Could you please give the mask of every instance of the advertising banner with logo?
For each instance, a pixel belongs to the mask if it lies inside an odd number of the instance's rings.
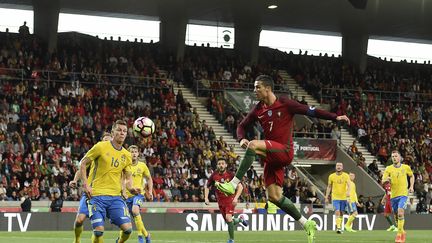
[[[259,102],[258,101],[253,93],[254,92],[246,91],[226,91],[225,93],[227,98],[237,110],[244,113],[245,112],[249,112],[253,107],[255,105]]]
[[[307,159],[312,160],[323,160],[332,161],[336,160],[337,150],[337,141],[332,139],[321,139],[299,138],[294,138],[294,154],[297,159],[301,159],[303,160]]]
[[[227,226],[221,214],[209,214],[187,213],[179,214],[157,213],[145,213],[146,227],[153,230],[203,231],[227,231]],[[31,231],[41,230],[48,231],[70,230],[72,226],[76,214],[72,213],[0,213],[0,232]],[[284,214],[242,214],[245,219],[249,220],[249,226],[244,228],[238,226],[237,231],[283,231],[302,230],[302,228],[291,216]],[[367,214],[362,214],[357,216],[353,225],[353,229],[358,230],[383,230],[388,228],[388,224],[383,215]],[[408,230],[428,230],[432,229],[432,214],[420,215],[411,215],[405,215],[405,228]],[[318,230],[335,230],[335,218],[333,214],[309,214],[308,218],[316,221]],[[106,220],[105,225],[105,230],[118,230]],[[85,229],[90,229],[89,220],[85,220]],[[343,226],[349,216],[345,215]]]

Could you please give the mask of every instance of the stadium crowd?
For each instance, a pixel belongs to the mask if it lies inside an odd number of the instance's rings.
[[[271,68],[281,65],[292,67],[291,73],[313,93],[324,97],[320,87],[351,88],[360,83],[368,87],[372,83],[383,90],[396,86],[384,86],[371,80],[379,79],[381,73],[377,72],[365,81],[359,81],[360,74],[346,75],[352,71],[339,63],[339,59],[327,57],[316,58],[295,55],[263,56],[274,61],[253,66],[222,50],[214,48],[188,47],[184,61],[177,64],[170,55],[161,51],[156,44],[144,44],[136,42],[119,42],[69,35],[59,39],[59,51],[48,58],[37,40],[1,34],[0,55],[0,77],[1,87],[0,100],[0,200],[19,200],[26,195],[33,200],[54,200],[57,196],[65,200],[79,201],[81,190],[68,188],[68,183],[73,177],[79,160],[90,147],[98,141],[102,132],[109,131],[111,123],[117,119],[125,119],[131,125],[137,114],[149,116],[155,122],[157,130],[151,139],[144,141],[135,140],[130,130],[126,145],[139,143],[143,149],[142,156],[147,162],[153,176],[155,201],[203,202],[203,185],[213,169],[218,158],[226,158],[230,170],[234,170],[240,159],[221,137],[217,137],[213,131],[182,96],[181,92],[174,94],[169,78],[193,87],[193,80],[216,80],[204,84],[215,90],[230,87],[245,87],[258,74],[267,73],[273,76],[277,84],[283,85],[283,79]],[[416,176],[416,190],[429,203],[431,190],[426,187],[432,178],[431,151],[430,137],[432,124],[430,104],[403,102],[398,104],[380,100],[359,89],[352,97],[336,95],[336,99],[328,101],[336,113],[348,113],[353,121],[351,128],[355,134],[367,132],[358,140],[376,154],[382,163],[387,163],[389,148],[399,147],[406,162],[412,166]],[[297,177],[295,171],[291,169],[286,172],[287,178],[284,184],[284,194],[296,202],[321,204],[315,190]],[[225,104],[220,92],[210,92],[208,107],[233,135],[242,116]],[[244,181],[247,185],[242,196],[243,201],[260,201],[266,197],[262,178],[251,168]],[[310,128],[297,128],[298,136],[319,136],[318,132],[328,132],[333,139],[341,135],[337,127],[324,124],[317,124]],[[164,66],[169,70],[167,74],[160,72],[157,66]],[[423,194],[420,185],[430,191]],[[351,86],[343,86],[349,78]],[[423,89],[423,81],[417,84]],[[213,192],[209,199],[215,200]]]
[[[153,138],[138,142],[143,146],[142,156],[147,162],[153,176],[155,188],[153,194],[156,201],[203,201],[203,186],[218,158],[226,158],[232,171],[239,162],[239,158],[221,137],[216,137],[212,128],[208,126],[190,106],[179,91],[176,95],[165,79],[161,78],[150,54],[153,48],[143,44],[136,56],[142,55],[137,59],[133,56],[126,58],[122,54],[131,54],[126,43],[116,45],[109,41],[101,42],[96,46],[89,41],[73,38],[65,43],[60,41],[59,52],[46,60],[42,55],[43,51],[37,41],[2,36],[4,41],[1,47],[1,101],[0,136],[1,171],[0,178],[1,200],[19,200],[26,196],[34,200],[79,200],[81,190],[69,188],[68,183],[73,177],[79,160],[88,149],[99,140],[102,133],[110,129],[110,124],[117,119],[126,119],[131,125],[136,113],[151,117],[155,123],[157,130]],[[252,169],[245,180],[248,185],[244,191],[243,200],[260,201],[265,195],[262,176],[258,177],[256,172]],[[137,142],[130,131],[127,146]],[[301,189],[302,181],[296,180],[295,184]],[[188,71],[184,69],[181,76],[186,78]],[[209,199],[215,200],[213,192]],[[100,56],[109,52],[110,56]],[[108,73],[116,75],[104,75]]]
[[[394,148],[400,151],[405,163],[411,166],[415,176],[415,192],[419,200],[419,204],[426,204],[431,201],[432,189],[432,145],[431,141],[432,133],[432,69],[430,65],[404,62],[398,63],[389,62],[370,58],[368,68],[364,74],[357,73],[355,69],[343,64],[340,58],[302,56],[297,58],[290,56],[297,62],[293,62],[291,71],[298,82],[318,99],[330,104],[332,111],[338,114],[347,114],[351,120],[351,126],[346,128],[356,137],[358,142],[366,147],[378,160],[366,166],[365,159],[355,143],[347,149],[349,153],[357,162],[358,166],[366,170],[380,182],[382,171],[378,170],[377,161],[386,166],[391,164],[390,153]]]

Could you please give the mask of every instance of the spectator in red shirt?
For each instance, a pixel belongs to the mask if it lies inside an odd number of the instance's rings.
[[[159,173],[155,173],[155,176],[153,178],[153,184],[155,185],[156,189],[158,185],[162,186],[164,182],[163,179],[164,178],[161,178]]]
[[[85,114],[85,110],[81,103],[80,103],[75,107],[74,112],[75,114],[79,114],[82,118]]]
[[[391,124],[390,126],[387,130],[387,133],[391,138],[395,136],[396,135],[396,131]]]
[[[154,190],[154,198],[161,199],[162,202],[165,198],[165,193],[162,188],[162,185],[161,184],[157,184],[155,189]]]
[[[170,148],[175,148],[179,146],[180,144],[180,143],[176,137],[174,136],[176,135],[170,135],[170,138],[168,140],[168,144]]]

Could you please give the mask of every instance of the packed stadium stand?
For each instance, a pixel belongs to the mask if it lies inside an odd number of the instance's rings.
[[[276,82],[276,90],[307,104],[304,98],[297,97],[294,91],[287,89],[287,82],[279,70],[287,71],[302,87],[334,112],[349,115],[352,122],[347,128],[384,166],[389,163],[389,152],[396,147],[401,151],[405,163],[411,166],[416,176],[416,195],[431,204],[431,181],[432,177],[431,150],[432,122],[430,65],[404,63],[400,64],[377,60],[371,62],[367,72],[361,75],[352,67],[344,65],[338,57],[296,55],[263,49],[260,64],[249,65],[231,51],[217,48],[187,47],[184,60],[178,63],[157,44],[103,40],[75,33],[59,35],[58,51],[50,55],[39,45],[39,41],[32,36],[22,37],[18,35],[0,33],[0,80],[1,84],[0,121],[0,200],[16,201],[27,195],[33,200],[54,200],[54,192],[58,192],[65,201],[78,201],[81,193],[81,189],[72,189],[67,186],[76,171],[80,158],[94,144],[116,119],[126,118],[130,125],[138,113],[153,118],[157,130],[151,139],[138,142],[130,129],[126,145],[138,143],[142,146],[141,157],[147,161],[155,184],[154,201],[167,202],[203,202],[203,185],[214,169],[217,158],[226,158],[231,170],[235,170],[241,159],[234,148],[216,134],[213,127],[206,123],[182,93],[188,90],[195,90],[199,84],[208,88],[200,91],[209,112],[234,136],[237,125],[244,116],[225,100],[221,91],[225,89],[250,90],[255,77],[260,74],[270,74]],[[299,178],[295,169],[291,168],[286,171],[284,194],[299,203],[312,203],[319,207],[322,203],[313,185]],[[256,168],[249,171],[245,180],[246,187],[242,195],[242,201],[255,202],[266,200],[265,189],[261,172]],[[296,137],[326,138],[341,139],[340,129],[336,124],[316,122],[308,126],[296,127]],[[380,180],[382,171],[375,164],[367,165],[354,144],[346,149],[360,167],[368,171],[374,179]],[[252,128],[249,135],[257,137],[256,130]],[[215,200],[213,193],[210,200]]]
[[[431,146],[430,142],[431,132],[431,108],[430,65],[404,62],[396,63],[370,58],[368,67],[365,73],[361,74],[351,67],[343,64],[340,60],[327,57],[313,57],[303,56],[291,65],[290,71],[300,85],[317,99],[324,103],[330,104],[330,109],[338,114],[348,114],[352,123],[348,131],[357,139],[344,148],[353,158],[359,167],[364,169],[380,183],[383,171],[379,168],[391,164],[390,154],[395,148],[401,152],[405,164],[409,164],[415,175],[415,201],[423,203],[430,200],[431,173]],[[367,162],[364,155],[370,152],[375,157]],[[358,151],[361,146],[365,147],[368,151]]]

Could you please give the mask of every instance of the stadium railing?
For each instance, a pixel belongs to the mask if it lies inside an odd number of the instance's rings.
[[[89,72],[85,73],[77,72],[68,72],[48,70],[33,70],[30,78],[27,70],[10,68],[0,68],[0,79],[17,82],[24,81],[34,82],[39,81],[50,83],[52,82],[70,84],[77,81],[82,84],[96,85],[94,84],[104,85],[119,86],[123,85],[128,86],[135,86],[144,88],[159,87],[172,85],[173,81],[169,78],[162,75],[162,77],[142,76],[131,75],[111,74],[93,73]],[[91,81],[89,80],[97,80],[97,82]],[[112,80],[120,80],[116,82]],[[85,78],[82,77],[84,74]]]
[[[295,131],[293,134],[294,137],[301,137],[301,135],[304,135],[305,138],[313,138],[328,139],[332,139],[331,137],[331,133],[321,132],[305,132]]]
[[[196,96],[201,97],[208,96],[208,93],[216,91],[223,92],[227,90],[246,91],[254,91],[254,82],[236,82],[221,80],[214,80],[202,79],[200,80],[195,80],[193,89],[194,89]],[[288,84],[275,84],[274,89],[276,92],[289,93]]]
[[[366,100],[369,100],[369,96],[368,98],[367,95],[373,95],[373,101],[395,101],[400,103],[403,102],[411,102],[432,103],[432,93],[408,92],[381,91],[375,90],[350,89],[345,88],[321,88],[320,94],[321,98],[320,104],[326,101],[337,97],[342,98],[346,100],[351,100],[356,98],[355,94],[360,93],[360,99],[364,99],[361,96],[366,94]]]

